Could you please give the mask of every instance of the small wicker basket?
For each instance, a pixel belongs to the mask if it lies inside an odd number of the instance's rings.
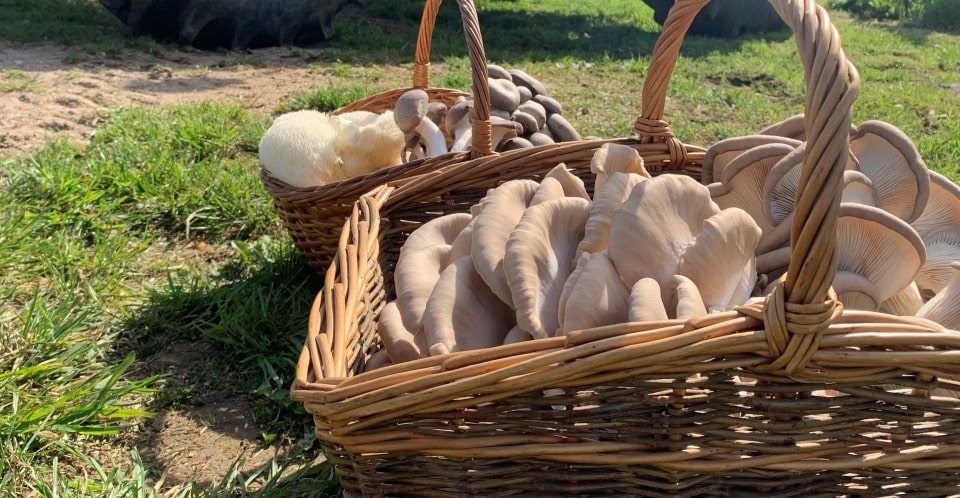
[[[270,175],[266,169],[261,168],[261,179],[274,200],[274,207],[282,219],[296,246],[312,269],[320,273],[326,270],[337,247],[344,219],[350,215],[355,201],[363,194],[380,185],[391,184],[416,175],[434,171],[440,167],[476,157],[493,154],[489,140],[489,93],[483,46],[479,30],[465,32],[471,62],[472,92],[477,97],[473,115],[475,134],[470,153],[453,153],[383,169],[369,174],[317,187],[294,187]],[[442,102],[451,107],[458,98],[472,95],[456,90],[429,87],[430,49],[436,18],[442,0],[428,0],[425,4],[418,33],[412,87],[393,89],[352,103],[331,113],[338,114],[360,110],[380,113],[394,108],[397,98],[411,89],[418,88],[427,92],[431,102]],[[478,128],[487,130],[486,134],[475,133]]]
[[[825,11],[810,0],[770,0],[795,33],[808,84],[805,128],[808,139],[792,234],[790,271],[763,303],[690,320],[619,324],[546,339],[431,357],[361,373],[366,359],[380,347],[376,327],[380,311],[393,292],[391,273],[404,238],[421,223],[451,212],[465,212],[490,188],[514,178],[539,178],[561,161],[590,184],[589,159],[603,141],[556,144],[475,159],[399,185],[379,187],[358,201],[340,239],[338,254],[311,311],[306,340],[291,393],[314,417],[316,434],[324,442],[346,492],[366,496],[577,496],[588,495],[695,496],[946,496],[960,493],[960,399],[930,394],[940,386],[956,390],[960,376],[960,333],[918,318],[843,310],[831,287],[835,271],[836,224],[853,105],[860,79],[840,48],[839,37]],[[616,140],[637,149],[652,172],[698,174],[703,151],[677,142],[661,119],[667,86],[685,31],[706,0],[678,0],[663,28],[644,87],[639,139]],[[469,0],[458,0],[464,10],[472,10]]]

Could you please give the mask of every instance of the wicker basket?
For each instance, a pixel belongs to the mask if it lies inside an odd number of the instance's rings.
[[[296,188],[279,180],[261,168],[261,179],[273,198],[275,209],[280,215],[296,246],[312,269],[321,273],[326,270],[337,247],[344,219],[350,215],[355,201],[362,195],[379,185],[396,183],[416,175],[434,171],[444,165],[453,164],[470,158],[492,154],[489,126],[489,93],[483,46],[479,29],[465,29],[466,38],[471,65],[472,93],[476,98],[473,115],[474,138],[470,153],[450,153],[437,157],[414,161],[343,181],[316,187]],[[333,114],[364,110],[379,113],[393,109],[398,98],[410,89],[419,88],[427,92],[431,102],[442,102],[450,106],[460,97],[472,96],[454,89],[429,88],[430,47],[437,14],[442,0],[428,0],[425,4],[418,35],[412,87],[392,90],[362,99],[337,110]],[[472,28],[479,25],[475,22],[471,22]]]
[[[839,47],[839,38],[825,11],[810,0],[770,0],[795,32],[807,80],[807,144],[792,236],[790,271],[763,303],[687,321],[619,324],[531,342],[425,358],[360,374],[367,357],[380,346],[375,327],[380,310],[393,293],[391,273],[404,238],[422,222],[448,213],[465,211],[489,189],[511,178],[539,178],[561,160],[590,183],[588,159],[602,142],[593,141],[538,147],[458,164],[395,188],[384,185],[360,199],[344,229],[338,253],[312,311],[291,395],[315,416],[316,433],[325,445],[347,493],[368,496],[580,496],[584,495],[701,496],[944,496],[960,493],[960,400],[929,394],[938,387],[957,388],[960,377],[960,334],[923,319],[843,310],[830,285],[835,273],[835,228],[853,104],[859,85],[858,75]],[[637,149],[652,171],[695,174],[703,154],[674,140],[661,118],[667,84],[686,29],[706,0],[679,0],[665,23],[644,88],[639,140],[617,140]]]

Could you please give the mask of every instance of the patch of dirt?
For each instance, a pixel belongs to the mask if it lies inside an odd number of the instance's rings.
[[[0,107],[3,117],[0,121],[0,155],[10,156],[35,149],[54,134],[78,141],[87,140],[106,111],[119,106],[145,105],[149,106],[214,101],[238,103],[246,108],[269,113],[295,92],[331,83],[333,75],[310,69],[299,48],[269,48],[243,52],[166,51],[156,55],[128,53],[120,60],[97,56],[78,64],[67,64],[72,55],[66,49],[53,45],[27,48],[0,46],[0,69],[21,71],[36,82],[27,90],[0,92]],[[405,70],[400,66],[383,68],[401,75]]]

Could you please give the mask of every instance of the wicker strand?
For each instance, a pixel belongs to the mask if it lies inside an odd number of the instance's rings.
[[[429,87],[429,77],[430,57],[433,33],[439,8],[441,4],[442,0],[426,0],[418,33],[415,58],[415,62],[413,70],[413,88],[425,88]]]

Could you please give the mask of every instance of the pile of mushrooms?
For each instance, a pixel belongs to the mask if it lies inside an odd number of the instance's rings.
[[[563,117],[561,104],[551,97],[543,84],[522,70],[516,69],[507,70],[500,66],[491,64],[487,66],[491,106],[492,143],[496,152],[582,139],[574,127]],[[405,135],[404,160],[411,160],[440,155],[447,152],[469,151],[472,138],[471,114],[475,101],[471,98],[462,98],[449,108],[440,102],[430,103],[426,91],[415,89],[407,92],[398,99],[394,109],[396,123]]]
[[[423,357],[561,335],[577,330],[625,322],[693,318],[742,305],[758,292],[755,251],[761,237],[761,229],[744,210],[734,207],[723,209],[711,199],[709,189],[687,176],[667,175],[650,178],[637,151],[626,145],[606,144],[595,154],[590,169],[596,176],[595,196],[591,199],[582,181],[560,163],[538,182],[531,180],[510,180],[493,189],[469,212],[438,217],[415,230],[402,246],[394,275],[397,299],[384,306],[378,331],[385,347],[368,364],[368,368]]]
[[[850,155],[846,168],[838,222],[838,271],[833,285],[846,309],[876,311],[903,316],[918,315],[955,329],[960,318],[960,285],[957,281],[957,263],[960,259],[960,188],[945,177],[928,169],[912,141],[898,128],[882,121],[868,121],[850,129]],[[770,283],[785,273],[790,256],[789,241],[805,145],[803,115],[797,115],[767,128],[754,135],[727,139],[716,144],[706,152],[703,167],[703,178],[714,201],[722,208],[738,207],[749,213],[761,230],[756,256],[758,270]]]

